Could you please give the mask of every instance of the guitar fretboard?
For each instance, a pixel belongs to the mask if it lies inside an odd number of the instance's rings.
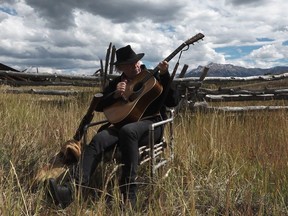
[[[171,59],[175,57],[175,55],[176,55],[187,45],[186,43],[182,43],[180,46],[167,57],[163,60],[169,62]],[[158,70],[158,67],[155,67],[153,71],[153,75],[158,72],[159,68]]]
[[[203,38],[205,36],[201,33],[199,33],[197,34],[193,37],[189,39],[183,43],[167,57],[162,61],[166,61],[168,62],[173,58],[186,46],[190,44],[192,44],[197,41]],[[153,76],[157,74],[156,73],[160,70],[159,69],[157,65],[153,70],[153,72],[152,73],[148,73],[150,74],[144,78],[143,81],[144,83]]]

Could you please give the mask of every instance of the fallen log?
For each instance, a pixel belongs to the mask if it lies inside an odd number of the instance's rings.
[[[240,77],[206,77],[205,79],[205,83],[214,83],[233,82],[238,82],[257,81],[267,81],[278,80],[288,78],[288,73],[282,73],[284,74],[274,75],[268,75],[258,76]],[[200,78],[196,77],[185,77],[183,78],[176,78],[175,77],[174,82],[179,83],[188,83],[197,81]]]
[[[288,106],[245,106],[241,107],[239,106],[235,107],[229,106],[218,107],[208,106],[208,104],[206,103],[200,102],[202,103],[195,103],[195,106],[192,106],[189,108],[194,111],[207,112],[227,112],[238,113],[254,111],[277,111],[281,110],[288,111]],[[192,105],[192,103],[190,104]]]
[[[69,90],[48,90],[30,89],[26,89],[28,90],[22,89],[7,89],[1,92],[4,92],[2,93],[19,94],[32,94],[49,95],[54,95],[71,96],[76,95],[80,92],[77,91]]]
[[[11,78],[16,77],[20,78],[33,79],[52,80],[58,79],[68,80],[72,80],[91,81],[100,81],[101,77],[97,76],[88,76],[81,75],[83,76],[75,75],[58,74],[40,73],[30,73],[18,72],[6,71],[0,70],[0,77],[3,76],[8,76]]]
[[[288,93],[288,89],[269,89],[251,90],[239,88],[220,88],[216,90],[214,89],[208,89],[202,88],[198,90],[200,94],[214,95],[229,94],[231,95],[236,94],[248,94],[252,95],[267,94],[286,94]],[[190,87],[189,89],[188,87],[188,91],[191,89],[191,91],[193,91],[193,87]]]
[[[239,112],[256,111],[271,111],[284,110],[288,110],[288,106],[254,106],[236,107],[229,107],[225,106],[227,107],[207,107],[206,109],[210,110],[208,111],[213,111],[232,112]]]
[[[97,87],[99,86],[99,82],[98,81],[94,82],[89,82],[73,81],[69,82],[65,81],[60,82],[50,81],[31,81],[25,80],[25,81],[7,80],[0,80],[0,84],[8,85],[13,86],[70,86],[89,87]]]
[[[204,98],[206,101],[211,102],[220,102],[239,101],[256,101],[275,100],[288,100],[288,94],[284,94],[265,94],[253,95],[247,94],[229,95],[205,95]]]

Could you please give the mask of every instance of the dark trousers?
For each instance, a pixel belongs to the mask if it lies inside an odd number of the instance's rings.
[[[139,153],[138,150],[139,147],[148,144],[149,125],[156,121],[155,119],[149,120],[148,119],[128,124],[120,128],[110,127],[101,131],[94,136],[89,145],[85,146],[79,166],[81,175],[75,176],[76,183],[84,186],[88,186],[91,176],[96,168],[98,164],[101,160],[102,156],[105,151],[110,150],[118,144],[121,152],[121,161],[123,165],[122,170],[122,175],[120,181],[120,188],[122,193],[127,193],[129,188],[129,192],[135,193],[136,189],[135,180],[137,174],[138,160]],[[159,140],[161,138],[163,131],[163,127],[157,127],[155,130],[155,140]]]

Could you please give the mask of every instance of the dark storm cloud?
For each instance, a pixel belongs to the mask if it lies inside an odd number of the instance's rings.
[[[13,4],[18,0],[0,0],[1,5],[3,3],[9,4]]]
[[[226,0],[226,3],[230,4],[228,3],[230,3],[235,6],[244,5],[261,5],[261,3],[264,3],[268,1],[266,0]]]
[[[96,1],[92,0],[86,1],[69,0],[65,1],[48,0],[26,0],[27,4],[29,4],[40,16],[42,18],[46,20],[49,27],[56,29],[64,29],[72,25],[74,25],[73,10],[77,9],[86,11],[94,15],[98,15],[105,18],[110,20],[115,23],[122,23],[146,19],[154,20],[152,21],[156,22],[160,22],[167,21],[171,20],[177,16],[182,6],[176,3],[171,4],[155,3],[147,3],[139,1],[135,2],[126,0],[121,1],[117,0]]]
[[[26,3],[30,5],[31,7],[35,9],[35,12],[39,14],[41,18],[43,18],[46,20],[49,27],[57,29],[65,29],[67,26],[74,25],[74,20],[72,12],[74,7],[73,4],[74,1],[59,1],[53,0],[49,1],[45,0],[26,0]]]
[[[181,8],[181,6],[176,3],[171,4],[155,3],[146,3],[141,1],[137,2],[125,1],[113,0],[108,1],[100,1],[102,2],[91,1],[90,4],[86,5],[84,9],[90,12],[95,15],[100,15],[104,17],[112,20],[115,22],[130,22],[134,20],[141,19],[150,19],[155,22],[159,22],[168,21],[174,19],[178,14]]]

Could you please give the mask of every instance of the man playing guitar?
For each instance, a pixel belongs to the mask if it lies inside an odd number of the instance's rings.
[[[120,180],[120,190],[124,198],[124,202],[128,201],[133,208],[136,203],[136,192],[137,186],[136,181],[138,162],[138,148],[143,145],[147,145],[148,141],[149,125],[167,118],[166,113],[166,107],[173,107],[177,105],[179,98],[176,91],[170,86],[170,76],[168,72],[168,61],[161,61],[158,65],[159,72],[154,74],[152,85],[158,87],[157,96],[150,101],[147,101],[148,105],[139,116],[139,119],[126,121],[125,119],[120,123],[112,121],[110,126],[98,132],[92,139],[89,145],[84,147],[81,159],[79,165],[81,175],[77,175],[73,177],[77,186],[88,186],[92,175],[104,152],[118,145],[121,152],[122,172]],[[135,54],[130,45],[117,49],[116,54],[117,61],[114,63],[116,70],[122,74],[110,82],[103,92],[103,97],[100,101],[96,110],[104,112],[108,120],[111,114],[116,117],[124,112],[117,109],[121,107],[138,100],[138,96],[149,98],[149,91],[144,95],[141,91],[136,97],[132,98],[130,93],[127,93],[130,83],[141,74],[147,73],[147,69],[141,63],[144,53]],[[73,200],[73,184],[70,182],[60,185],[57,184],[55,179],[49,179],[49,185],[50,193],[55,203],[60,205],[64,208],[68,206]],[[163,126],[155,128],[155,140],[160,140],[163,134]],[[132,105],[132,109],[137,109],[136,106],[142,106],[143,101],[139,104],[136,103]],[[140,90],[146,87],[145,82],[141,82]],[[110,113],[106,110],[112,108]],[[118,105],[113,107],[116,103]]]

